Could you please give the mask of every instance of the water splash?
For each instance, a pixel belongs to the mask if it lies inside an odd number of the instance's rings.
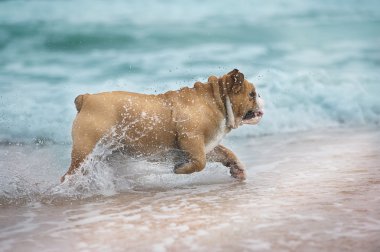
[[[208,164],[203,172],[186,175],[178,175],[173,172],[174,165],[172,158],[162,159],[157,158],[162,154],[145,157],[129,157],[119,150],[124,146],[123,142],[129,124],[122,129],[125,134],[120,134],[120,128],[114,127],[106,136],[101,139],[92,152],[84,161],[74,174],[67,176],[63,183],[59,183],[60,176],[65,172],[69,158],[70,145],[47,145],[41,148],[37,146],[24,145],[8,147],[4,149],[8,154],[0,158],[7,165],[0,175],[0,204],[21,203],[37,201],[49,202],[62,200],[83,199],[96,196],[108,196],[123,192],[139,190],[165,190],[173,188],[182,188],[202,184],[224,183],[233,181],[229,174],[228,169],[219,164],[213,163]],[[64,163],[56,157],[61,154],[65,156]],[[167,156],[176,154],[171,153]]]

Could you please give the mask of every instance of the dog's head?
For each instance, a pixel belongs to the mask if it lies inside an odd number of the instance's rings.
[[[235,69],[220,78],[219,79],[219,84],[222,88],[225,95],[226,93],[225,102],[226,108],[228,116],[229,123],[232,128],[236,128],[240,125],[245,124],[257,124],[261,119],[264,113],[263,108],[264,103],[263,100],[258,93],[254,85],[244,78],[244,74],[240,72],[236,69]]]

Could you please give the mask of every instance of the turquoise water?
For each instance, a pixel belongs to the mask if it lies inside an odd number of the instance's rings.
[[[188,1],[0,1],[0,142],[30,142],[43,140],[70,143],[70,130],[75,111],[73,100],[80,93],[92,93],[108,90],[124,90],[149,93],[161,92],[185,86],[191,86],[196,80],[205,81],[209,75],[221,75],[237,67],[251,80],[255,82],[266,102],[266,114],[261,125],[254,128],[244,127],[232,134],[237,136],[271,134],[283,132],[367,124],[378,126],[380,119],[380,70],[380,1],[281,1],[257,1]]]
[[[59,177],[66,171],[70,161],[71,137],[71,124],[76,112],[73,101],[78,94],[114,90],[124,90],[148,93],[156,93],[192,85],[196,80],[205,81],[209,75],[221,75],[235,68],[241,69],[248,79],[254,82],[265,101],[265,115],[259,126],[245,126],[233,131],[225,141],[233,149],[238,149],[242,142],[251,141],[253,137],[311,130],[318,131],[335,128],[379,127],[380,117],[380,10],[379,1],[320,1],[273,1],[265,3],[261,1],[186,2],[172,1],[0,1],[0,203],[15,199],[33,199],[54,196]],[[76,195],[117,192],[130,185],[129,181],[115,175],[113,171],[125,166],[123,160],[111,166],[102,163],[102,156],[90,166],[95,170],[94,177],[63,190],[65,195]],[[197,181],[197,175],[179,181],[173,177],[171,164],[163,168],[169,179],[165,179],[160,175],[152,175],[154,185],[170,181],[179,186]],[[140,164],[136,173],[144,171],[148,174],[152,171]],[[224,181],[230,178],[226,172],[218,175]],[[206,176],[205,181],[215,180]]]

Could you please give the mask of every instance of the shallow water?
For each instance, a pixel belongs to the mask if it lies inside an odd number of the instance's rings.
[[[192,250],[196,251],[223,250],[239,250],[262,251],[268,250],[299,251],[377,251],[380,247],[380,156],[378,150],[380,135],[379,130],[368,128],[355,128],[288,134],[227,141],[227,145],[233,144],[238,155],[247,166],[249,178],[244,182],[237,182],[230,178],[226,169],[219,166],[208,166],[206,171],[187,176],[165,174],[151,166],[140,173],[136,170],[125,173],[124,183],[128,184],[128,176],[140,176],[135,185],[128,189],[119,187],[113,196],[95,196],[79,199],[65,197],[50,199],[38,197],[28,203],[22,202],[2,203],[0,225],[1,251],[34,251],[42,249],[46,251],[67,250],[73,249],[81,251],[125,251],[125,249],[163,251]]]

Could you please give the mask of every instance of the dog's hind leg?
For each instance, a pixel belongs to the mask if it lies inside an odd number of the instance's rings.
[[[227,148],[221,145],[217,145],[212,151],[207,154],[207,161],[214,162],[219,162],[223,164],[225,166],[230,168],[230,173],[232,177],[244,180],[246,177],[244,165],[241,163],[233,152]]]
[[[71,155],[71,164],[68,170],[61,178],[62,183],[65,179],[66,175],[70,175],[74,173],[80,166],[88,155],[92,152],[97,142],[97,141],[92,140],[90,139],[86,139],[82,137],[78,140],[74,140],[73,147]]]

